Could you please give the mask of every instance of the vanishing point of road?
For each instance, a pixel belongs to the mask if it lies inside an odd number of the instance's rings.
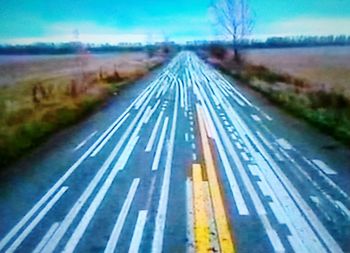
[[[50,142],[50,148],[38,150],[32,160],[18,163],[18,172],[24,176],[14,176],[2,191],[0,201],[0,252],[107,252],[149,252],[153,253],[168,252],[291,252],[302,253],[345,252],[350,250],[350,199],[347,190],[338,184],[339,172],[319,157],[311,157],[295,148],[283,133],[278,135],[268,127],[275,120],[256,105],[226,78],[191,52],[181,52],[168,64],[132,92],[112,106],[107,106],[87,121],[59,135]]]

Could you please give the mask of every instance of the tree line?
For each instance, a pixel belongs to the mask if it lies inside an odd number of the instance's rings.
[[[328,36],[304,36],[282,37],[272,37],[263,42],[255,41],[254,40],[242,43],[242,45],[257,47],[284,47],[307,46],[317,46],[340,45],[338,46],[346,45],[350,45],[350,36],[342,35],[337,36],[332,35]]]
[[[39,43],[27,45],[0,45],[0,54],[4,55],[19,54],[75,54],[81,52],[82,48],[85,52],[94,53],[119,52],[151,50],[158,46],[124,45],[123,46],[106,44],[102,45],[85,44],[74,42],[70,43]],[[331,35],[329,36],[302,36],[280,37],[270,37],[265,40],[247,39],[242,39],[235,41],[235,47],[240,49],[247,48],[274,48],[297,47],[329,46],[335,45],[336,46],[343,46],[350,45],[350,36],[344,35],[335,36]],[[214,44],[219,44],[225,46],[231,46],[233,42],[225,41],[201,41],[193,45],[189,44],[181,47],[188,49],[195,49],[199,47],[205,47]],[[172,44],[175,48],[179,45]]]
[[[144,49],[141,45],[137,44],[123,45],[122,46],[118,45],[103,44],[103,45],[88,44],[84,44],[79,42],[70,42],[68,43],[37,43],[25,45],[0,45],[0,54],[4,55],[19,54],[73,54],[80,53],[81,51],[93,53],[114,52],[119,52],[140,51]]]
[[[235,42],[234,46],[239,49],[252,48],[277,48],[300,47],[306,47],[329,46],[346,46],[350,45],[350,36],[343,35],[335,36],[332,35],[328,36],[301,36],[279,37],[270,37],[265,40],[247,39],[243,39]],[[184,47],[188,49],[205,48],[214,45],[218,45],[230,47],[232,46],[232,41],[198,41],[194,44],[189,44]]]

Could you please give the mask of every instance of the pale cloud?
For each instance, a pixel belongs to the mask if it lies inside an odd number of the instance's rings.
[[[100,44],[105,43],[116,44],[122,42],[139,42],[143,43],[163,41],[166,38],[180,42],[184,42],[192,40],[208,39],[212,39],[211,30],[212,32],[212,27],[206,18],[188,17],[189,18],[172,16],[159,18],[155,17],[151,19],[151,23],[158,24],[153,26],[145,26],[141,25],[127,29],[114,26],[98,24],[90,21],[82,22],[65,22],[52,24],[46,27],[42,36],[34,37],[11,38],[4,41],[5,43],[18,44],[26,44],[38,42],[56,43],[61,42],[69,42],[77,40],[86,43],[95,43]],[[77,30],[79,35],[77,38],[77,31]]]
[[[63,42],[69,42],[77,40],[75,31],[79,31],[79,35],[78,40],[85,43],[94,43],[101,44],[105,43],[116,44],[122,42],[139,42],[143,43],[163,41],[165,37],[180,43],[193,40],[205,40],[228,39],[224,36],[215,30],[216,27],[211,20],[209,12],[205,17],[186,17],[182,16],[156,17],[151,18],[152,24],[158,24],[153,26],[141,25],[127,29],[116,26],[99,24],[92,21],[80,22],[69,22],[55,23],[47,26],[40,36],[23,37],[3,39],[1,42],[15,44],[26,44],[38,42],[56,43]],[[263,39],[273,36],[317,35],[334,35],[343,34],[350,35],[350,18],[321,18],[301,17],[267,24],[257,23],[255,31],[248,37],[252,38]]]
[[[63,35],[61,34],[69,35],[69,34],[73,35],[73,32],[77,30],[80,32],[78,33],[87,34],[91,33],[98,34],[110,34],[117,33],[118,29],[115,27],[100,25],[96,23],[87,21],[88,22],[67,22],[55,23],[48,26],[45,30],[45,34],[50,35]]]
[[[263,27],[264,32],[259,32],[260,36],[264,34],[268,36],[282,36],[305,35],[339,35],[341,34],[350,35],[350,18],[316,18],[303,17],[297,18],[276,22],[270,25],[266,25],[264,29]]]
[[[147,33],[140,31],[135,30],[125,31],[121,30],[116,27],[106,26],[97,24],[93,22],[76,22],[72,23],[68,22],[63,22],[61,23],[55,23],[47,27],[46,28],[42,36],[34,37],[24,37],[14,38],[3,40],[5,43],[16,44],[27,44],[39,42],[48,43],[60,43],[76,41],[77,40],[84,43],[91,43],[102,44],[106,43],[115,44],[122,42],[147,42]],[[160,41],[160,35],[156,34],[153,34],[153,38]]]

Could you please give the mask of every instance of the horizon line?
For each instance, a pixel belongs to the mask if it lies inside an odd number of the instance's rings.
[[[232,40],[221,37],[211,38],[207,39],[203,38],[183,40],[176,39],[172,40],[159,40],[152,42],[146,42],[141,40],[137,41],[124,41],[114,42],[108,41],[100,42],[96,41],[70,40],[52,41],[48,40],[34,40],[22,43],[14,41],[18,39],[12,39],[7,42],[0,42],[0,46],[27,46],[39,44],[55,44],[53,45],[79,43],[85,45],[104,46],[102,45],[118,46],[122,46],[123,44],[130,45],[137,45],[141,46],[154,45],[168,43],[172,43],[181,45],[193,43],[204,42],[212,43],[219,42],[229,42]],[[261,42],[263,43],[272,38],[291,38],[314,37],[318,37],[322,38],[329,37],[335,37],[333,38],[344,36],[348,38],[350,37],[350,34],[340,34],[316,35],[318,34],[310,35],[303,34],[297,35],[291,35],[276,34],[272,35],[265,35],[249,36],[241,41],[250,41]],[[24,38],[19,40],[26,40]]]

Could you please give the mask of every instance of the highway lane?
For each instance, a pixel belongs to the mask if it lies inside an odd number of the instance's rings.
[[[8,211],[1,211],[0,252],[206,252],[210,251],[233,252],[345,252],[350,250],[348,241],[350,230],[350,199],[347,191],[338,185],[339,172],[325,163],[321,157],[307,157],[291,144],[285,135],[274,133],[268,126],[274,119],[254,104],[223,76],[202,61],[193,53],[181,52],[151,80],[147,82],[134,93],[134,99],[118,109],[113,109],[97,119],[108,123],[91,124],[75,132],[82,132],[74,143],[67,142],[62,149],[58,147],[52,151],[52,158],[43,162],[47,177],[33,176],[36,180],[29,189],[25,187],[24,191],[33,192],[27,199],[25,194],[14,195],[10,198],[2,197],[0,204]]]

